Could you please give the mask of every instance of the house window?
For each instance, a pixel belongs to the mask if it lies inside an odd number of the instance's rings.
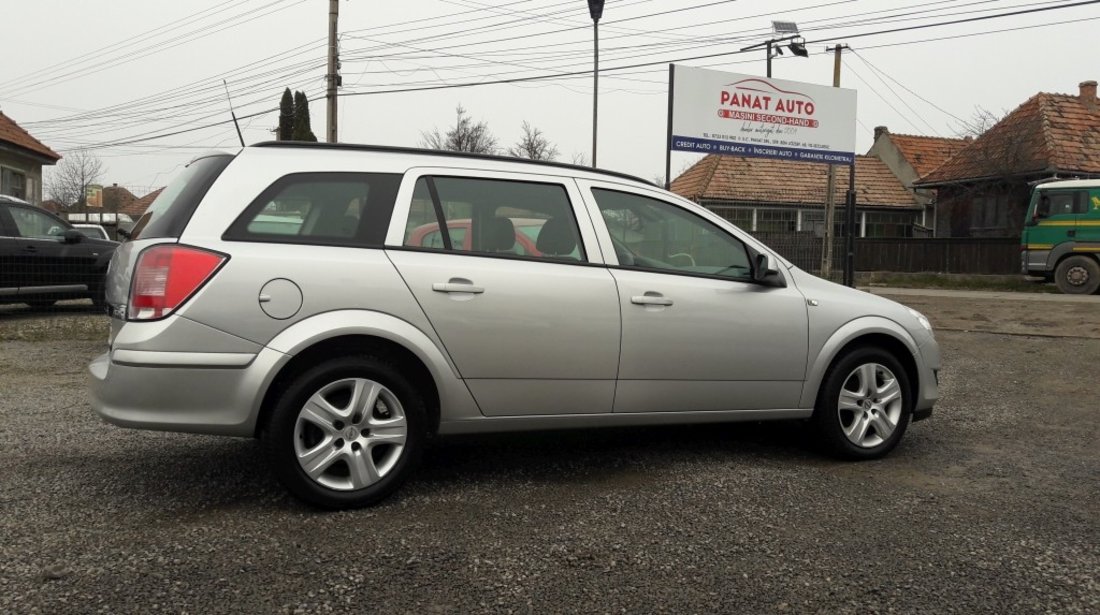
[[[916,220],[916,214],[912,212],[866,212],[865,227],[865,237],[913,237],[913,226]]]
[[[26,175],[23,173],[14,169],[3,167],[0,170],[0,194],[12,196],[20,199],[27,200],[26,179]]]
[[[824,210],[803,210],[802,215],[802,231],[813,232],[816,237],[824,237],[825,221],[825,214]],[[838,208],[834,213],[834,226],[833,237],[842,237],[846,235],[846,215],[844,209]]]
[[[757,215],[756,232],[794,232],[797,227],[797,222],[798,214],[796,209],[757,209]]]
[[[745,231],[752,231],[753,221],[753,208],[731,207],[713,207],[712,211]]]

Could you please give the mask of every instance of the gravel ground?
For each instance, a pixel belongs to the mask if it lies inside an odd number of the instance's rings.
[[[419,475],[390,501],[370,510],[322,514],[291,500],[273,480],[254,441],[124,430],[99,422],[86,403],[83,366],[105,346],[101,317],[76,313],[44,319],[0,314],[0,441],[7,451],[0,462],[0,613],[564,612],[1100,613],[1100,447],[1095,384],[1087,374],[1100,362],[1100,340],[944,330],[939,336],[945,355],[941,400],[932,419],[913,425],[899,448],[886,460],[857,464],[833,462],[809,451],[799,425],[785,424],[657,428],[471,437],[440,442],[429,451]],[[1060,305],[1020,303],[1014,320],[1057,319]],[[971,306],[940,298],[918,306],[936,321]]]

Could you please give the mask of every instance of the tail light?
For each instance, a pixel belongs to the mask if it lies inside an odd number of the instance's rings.
[[[197,248],[172,244],[155,246],[142,252],[135,269],[127,315],[129,320],[144,321],[161,319],[169,315],[197,292],[227,260],[226,255]]]

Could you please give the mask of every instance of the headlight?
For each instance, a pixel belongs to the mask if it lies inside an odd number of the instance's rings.
[[[917,311],[910,308],[907,308],[910,314],[927,330],[931,333],[932,331],[932,327],[929,320],[921,313]]]

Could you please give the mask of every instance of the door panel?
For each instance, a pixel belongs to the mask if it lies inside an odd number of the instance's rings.
[[[388,254],[414,294],[486,415],[609,412],[619,358],[619,305],[614,280],[606,268],[505,258],[389,249]],[[518,386],[508,380],[559,381],[535,386]]]
[[[652,272],[616,269],[612,272],[618,283],[622,307],[623,337],[615,411],[623,412],[797,408],[805,373],[808,338],[806,305],[803,296],[794,288],[774,288],[741,282]],[[633,299],[648,297],[664,298],[670,305],[640,304]]]
[[[0,297],[7,295],[14,295],[17,291],[19,284],[15,262],[15,258],[19,248],[20,241],[16,236],[16,231],[5,206],[0,205]]]

